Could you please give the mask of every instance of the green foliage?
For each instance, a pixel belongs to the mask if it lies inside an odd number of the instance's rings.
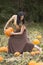
[[[40,21],[38,22],[43,21],[43,0],[0,0],[0,21],[1,23],[5,22],[13,15],[17,13],[20,9],[25,11],[26,13],[26,19],[29,20],[30,19],[32,21],[36,21],[34,22],[38,21],[36,22]]]
[[[37,20],[37,22],[40,21],[38,22],[43,21],[43,1],[41,0],[24,0],[24,4],[25,2],[24,7],[24,8],[27,13],[28,18],[31,18],[29,19],[36,22]]]
[[[18,8],[18,6],[16,2],[15,1],[5,0],[4,1],[3,3],[3,0],[0,0],[0,21],[1,23],[5,22],[13,15],[17,12]]]

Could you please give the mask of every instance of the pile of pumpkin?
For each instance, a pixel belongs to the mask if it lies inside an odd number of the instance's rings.
[[[31,42],[35,45],[39,45],[41,41],[39,41],[43,38],[42,37],[41,35],[37,35],[36,39],[35,39]],[[36,50],[34,47],[33,50],[31,53],[32,56],[33,54],[33,56],[41,53],[40,52],[40,51],[33,51]]]
[[[33,52],[33,51],[29,54],[32,56],[34,56],[40,54],[40,52],[38,51]],[[12,55],[15,57],[18,57],[22,54],[20,52],[16,52]],[[3,46],[0,52],[8,52],[8,49],[4,47]],[[0,61],[1,63],[4,59],[1,55],[0,57]]]
[[[43,65],[43,62],[41,61],[39,61],[33,60],[32,59],[30,60],[27,62],[26,61],[27,64],[25,65]],[[16,57],[16,60],[19,55],[20,57],[20,54],[21,53],[17,52],[15,54],[14,52],[14,56]],[[1,55],[0,57],[0,61],[1,63],[4,59]],[[11,58],[10,61],[12,60]],[[27,60],[27,59],[26,58],[26,60]]]

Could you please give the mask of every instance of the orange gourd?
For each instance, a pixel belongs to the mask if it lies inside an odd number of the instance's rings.
[[[8,47],[0,47],[0,52],[8,52]]]
[[[33,56],[37,54],[40,54],[40,51],[32,51],[30,54]]]
[[[1,55],[0,57],[0,61],[1,63],[4,59]]]
[[[43,62],[37,62],[33,60],[32,60],[27,64],[30,65],[43,65]]]
[[[16,52],[15,51],[14,56],[19,56],[20,54],[20,52]]]
[[[34,65],[43,65],[43,62],[39,62]]]
[[[35,45],[40,44],[40,41],[38,39],[34,39],[36,40],[33,40],[33,44],[37,44]]]
[[[32,51],[30,54],[33,56],[35,55],[35,52]]]
[[[35,54],[40,54],[40,51],[35,51]]]
[[[4,32],[6,36],[10,36],[11,32],[14,32],[14,29],[12,27],[8,27],[10,28],[7,28]]]
[[[30,65],[35,65],[36,63],[36,61],[32,60],[27,64]]]

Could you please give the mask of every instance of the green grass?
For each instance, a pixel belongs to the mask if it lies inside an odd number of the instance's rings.
[[[33,23],[29,25],[27,25],[28,33],[30,38],[36,38],[37,35],[42,35],[42,40],[43,38],[43,23]]]

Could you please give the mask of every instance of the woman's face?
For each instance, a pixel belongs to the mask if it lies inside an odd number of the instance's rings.
[[[21,16],[20,20],[22,21],[24,18],[24,16]]]

